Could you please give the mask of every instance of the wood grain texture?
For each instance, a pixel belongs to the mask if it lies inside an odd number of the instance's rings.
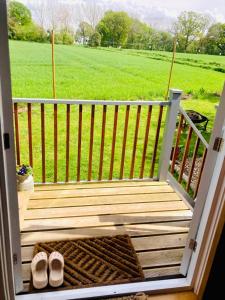
[[[34,244],[38,242],[76,239],[78,238],[108,236],[119,234],[126,234],[130,235],[132,242],[144,271],[145,278],[152,279],[179,275],[179,268],[191,221],[192,213],[168,184],[164,182],[114,182],[110,183],[81,184],[61,186],[57,185],[47,186],[37,186],[28,204],[28,208],[25,212],[23,224],[21,231],[22,270],[24,283],[24,292],[28,291],[28,285],[31,277],[30,264],[32,257]]]
[[[144,174],[145,163],[146,157],[147,147],[148,145],[149,133],[151,121],[152,110],[152,106],[149,106],[148,111],[146,124],[145,135],[143,148],[142,159],[141,165],[139,179],[143,178]]]
[[[127,135],[129,119],[130,106],[128,105],[126,108],[125,120],[124,127],[123,141],[122,150],[121,160],[120,169],[120,179],[123,179],[124,169],[125,156],[126,150]]]
[[[102,124],[101,141],[100,152],[99,167],[99,171],[98,180],[101,181],[102,179],[103,164],[104,158],[104,150],[105,138],[105,134],[106,118],[107,107],[105,104],[103,107],[102,120]]]
[[[92,177],[92,167],[93,151],[94,135],[94,127],[95,111],[95,105],[92,105],[91,108],[91,117],[90,132],[90,136],[89,153],[88,170],[88,181],[91,181]]]
[[[82,138],[82,109],[83,111],[82,105],[79,105],[79,109],[78,126],[78,146],[77,163],[77,182],[81,181],[80,180],[80,172],[81,158],[81,154]]]
[[[69,180],[69,173],[70,157],[70,104],[67,104],[66,119],[66,174],[65,181],[68,182]]]
[[[112,180],[113,176],[114,163],[115,149],[116,141],[117,129],[118,117],[118,113],[119,107],[117,104],[115,107],[114,117],[113,134],[112,139],[111,156],[110,166],[109,177],[109,178],[107,179]]]
[[[157,126],[156,130],[155,141],[153,153],[152,158],[150,172],[150,178],[153,178],[154,174],[155,166],[157,155],[158,146],[160,133],[161,127],[162,118],[163,112],[163,106],[160,106],[159,111]]]
[[[138,136],[139,126],[140,122],[141,106],[139,105],[137,109],[136,122],[134,138],[133,144],[132,157],[131,161],[130,174],[129,178],[132,179],[134,174],[135,161],[136,157],[136,152]]]
[[[42,182],[45,183],[46,179],[46,163],[45,146],[45,109],[44,104],[41,104],[41,146],[42,162]]]
[[[14,103],[14,120],[15,134],[16,150],[16,157],[17,165],[20,165],[20,141],[19,126],[18,109],[18,104],[16,103]]]
[[[28,137],[29,153],[29,163],[32,168],[33,166],[33,153],[32,136],[32,110],[31,103],[28,103],[27,106],[27,112],[28,128]]]

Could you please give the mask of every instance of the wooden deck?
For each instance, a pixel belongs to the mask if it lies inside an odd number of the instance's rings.
[[[22,251],[24,291],[28,289],[30,277],[30,262],[32,258],[33,246],[36,242],[79,238],[122,234],[126,233],[130,235],[144,272],[145,276],[148,280],[170,276],[179,275],[179,268],[192,214],[187,206],[166,182],[146,182],[137,182],[89,183],[91,184],[38,186],[30,197],[27,208],[21,215],[21,241]]]

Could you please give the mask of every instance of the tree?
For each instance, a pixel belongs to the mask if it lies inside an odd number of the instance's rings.
[[[104,46],[110,46],[110,45],[114,47],[124,46],[127,42],[128,34],[130,30],[131,23],[131,19],[130,18],[126,12],[122,12],[107,11],[104,16],[97,26],[97,30],[101,35],[101,44]]]
[[[102,18],[104,13],[102,8],[101,6],[97,4],[95,0],[92,0],[85,3],[81,6],[81,10],[82,20],[83,21],[87,22],[93,29],[92,34],[95,29],[98,23],[101,19]]]
[[[142,22],[137,19],[131,19],[131,23],[129,33],[128,32],[127,48],[144,49],[149,49],[150,41],[150,37],[153,31],[151,27],[146,24]]]
[[[14,24],[15,25],[26,25],[32,22],[31,13],[29,9],[26,6],[19,2],[15,1],[10,1],[9,3],[8,14],[10,22]]]
[[[177,35],[178,45],[178,49],[181,51],[187,52],[189,46],[191,42],[193,42],[202,38],[208,26],[209,26],[210,20],[208,16],[191,11],[185,11],[180,14],[180,15],[174,25],[175,34]]]
[[[90,37],[89,42],[88,40],[88,45],[91,47],[97,47],[101,45],[101,34],[100,36],[99,32],[95,31],[97,32],[94,32]]]
[[[214,24],[210,27],[204,40],[205,52],[209,53],[210,54],[217,54],[225,55],[225,24],[219,23],[215,23],[217,24]]]
[[[76,33],[76,40],[81,43],[86,44],[90,38],[91,35],[93,35],[94,31],[92,27],[89,23],[82,21],[84,22],[80,22],[79,26]]]

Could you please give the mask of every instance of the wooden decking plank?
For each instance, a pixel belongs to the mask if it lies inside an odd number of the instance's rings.
[[[174,249],[172,250],[162,250],[156,251],[142,252],[137,254],[142,267],[146,267],[150,268],[157,267],[161,267],[165,265],[168,267],[166,267],[167,269],[170,265],[179,264],[181,263],[183,252],[184,249]],[[30,268],[30,262],[29,262],[22,264],[22,273],[23,281],[29,281],[31,277]],[[150,270],[146,271],[148,270],[145,271],[148,276],[150,276]],[[165,275],[165,268],[161,274],[164,273]]]
[[[173,234],[164,236],[157,236],[132,238],[132,242],[134,247],[136,251],[151,250],[159,249],[163,249],[175,247],[184,247],[186,242],[187,237],[188,233],[183,233],[185,234]]]
[[[143,251],[147,251],[151,250],[162,249],[162,248],[166,249],[174,247],[184,247],[187,237],[187,233],[182,234],[165,235],[161,236],[150,236],[146,237],[132,238],[132,242],[135,250],[140,252]],[[23,247],[21,248],[22,256],[22,262],[29,262],[32,260],[33,254],[34,246],[26,246],[28,247]]]
[[[179,272],[180,266],[171,266],[173,267],[168,266],[164,268],[156,268],[146,269],[142,270],[144,271],[145,278],[150,279],[150,278],[161,277],[168,276],[179,275]]]
[[[79,198],[73,198],[43,199],[33,200],[29,201],[28,209],[45,208],[49,208],[64,207],[96,205],[117,204],[129,203],[150,202],[160,202],[169,201],[180,200],[179,196],[175,193],[159,193],[155,194],[151,194],[129,195],[117,195],[100,197],[96,196]]]
[[[41,209],[27,210],[24,214],[24,219],[38,219],[67,217],[78,216],[101,215],[116,213],[116,214],[137,212],[156,211],[180,210],[186,210],[187,206],[181,201],[172,201],[170,202],[164,202],[142,203],[123,204],[113,205],[108,205],[77,207],[68,207],[58,208],[50,209],[52,208]]]
[[[81,189],[66,190],[56,191],[52,190],[48,191],[40,191],[34,192],[34,193],[31,197],[31,199],[43,199],[54,198],[73,197],[97,196],[115,195],[132,194],[161,193],[165,193],[174,192],[174,190],[168,185],[164,185],[162,186],[132,186],[128,188],[126,187],[114,187],[110,188],[110,187],[107,188]]]
[[[180,264],[183,254],[184,250],[183,248],[181,249],[175,249],[163,250],[148,252],[141,252],[137,254],[141,265],[143,267],[157,267],[165,265],[169,265]]]
[[[161,186],[168,185],[168,183],[167,182],[155,181],[138,181],[132,180],[134,181],[128,181],[124,180],[124,181],[101,182],[96,183],[92,182],[79,183],[69,184],[63,184],[35,185],[35,191],[40,191],[59,190],[82,189],[103,188],[107,188],[125,186],[125,187],[136,186]]]
[[[158,277],[168,276],[179,275],[179,271],[180,267],[178,266],[168,266],[166,267],[159,267],[148,269],[144,269],[143,272],[144,272],[145,278],[149,279],[153,278]],[[29,290],[29,282],[31,278],[30,263],[25,263],[23,264],[22,265],[22,276],[24,283],[24,292]]]
[[[174,233],[187,233],[190,225],[190,221],[182,221],[178,222],[172,222],[148,224],[124,225],[118,226],[98,227],[82,228],[66,229],[51,231],[42,231],[21,233],[21,245],[32,245],[38,242],[48,241],[65,240],[69,240],[79,238],[89,237],[106,236],[110,236],[120,234],[127,234],[131,236],[139,236],[167,234]]]
[[[75,217],[62,218],[46,219],[38,220],[40,219],[30,220],[24,220],[23,225],[22,231],[24,232],[31,231],[56,229],[71,228],[81,228],[105,226],[117,225],[126,224],[149,223],[156,223],[161,222],[176,221],[191,220],[192,214],[190,210],[182,210],[178,211],[171,211],[153,212],[149,212],[129,214],[118,214],[114,215],[112,214],[103,216]]]

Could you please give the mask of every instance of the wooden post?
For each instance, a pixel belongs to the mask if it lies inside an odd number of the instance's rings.
[[[169,166],[172,147],[173,144],[174,132],[176,128],[177,115],[180,103],[180,102],[182,91],[178,90],[171,89],[170,92],[170,103],[171,101],[170,107],[168,107],[165,125],[163,140],[159,163],[159,167],[158,176],[160,181],[163,181],[167,179],[168,168]]]
[[[173,52],[171,64],[169,75],[169,77],[167,89],[165,96],[165,100],[168,100],[169,91],[171,83],[173,68],[175,60],[176,51],[176,47],[177,39],[175,35],[173,45]]]
[[[52,58],[52,84],[53,98],[56,99],[56,93],[55,78],[55,63],[54,48],[54,30],[52,30],[51,38]]]

